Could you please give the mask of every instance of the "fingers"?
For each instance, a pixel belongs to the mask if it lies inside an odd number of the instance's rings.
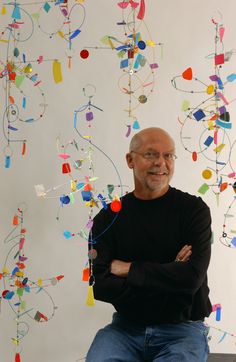
[[[180,262],[178,261],[184,262],[188,261],[192,253],[192,246],[190,245],[185,245],[180,251],[177,255],[175,261],[176,261]]]
[[[127,277],[131,264],[131,262],[126,262],[119,260],[114,260],[111,262],[110,269],[111,274],[113,274],[120,277]]]

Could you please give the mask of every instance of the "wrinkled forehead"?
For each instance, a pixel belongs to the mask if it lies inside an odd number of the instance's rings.
[[[152,132],[154,133],[146,133],[138,135],[138,139],[136,143],[136,147],[140,150],[147,150],[166,151],[173,151],[175,150],[175,146],[174,142],[170,136],[168,134],[164,133],[158,133]]]

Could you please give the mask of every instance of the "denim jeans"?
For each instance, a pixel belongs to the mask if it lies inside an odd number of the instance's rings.
[[[114,313],[112,323],[101,329],[97,333],[86,357],[86,362],[179,362],[206,362],[208,357],[209,351],[207,336],[208,332],[208,328],[204,325],[203,321],[190,321],[177,324],[170,324],[152,325],[144,327],[139,326],[125,319],[117,313]]]

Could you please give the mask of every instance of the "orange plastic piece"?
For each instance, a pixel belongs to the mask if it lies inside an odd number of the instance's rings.
[[[92,189],[92,185],[90,184],[85,184],[84,189],[84,191],[91,191]]]
[[[197,161],[197,153],[195,150],[192,154],[192,157],[193,161]]]
[[[16,226],[17,225],[19,225],[19,220],[17,215],[14,215],[13,219],[12,224]]]
[[[11,104],[14,104],[15,102],[13,97],[9,95],[9,100]]]
[[[13,220],[13,225],[15,226],[19,225],[19,220],[17,215],[14,215]]]
[[[219,115],[218,114],[214,114],[210,119],[212,121],[216,120],[217,118],[218,120]]]
[[[16,353],[15,356],[15,362],[21,362],[20,354],[18,353]]]
[[[187,68],[182,74],[182,77],[187,80],[192,80],[193,75],[192,72],[192,68],[191,67]]]
[[[62,173],[70,173],[71,171],[70,164],[68,163],[63,163],[62,166]]]
[[[56,279],[59,281],[64,278],[64,275],[59,275],[61,276],[57,276]]]
[[[119,212],[121,210],[121,206],[122,206],[120,201],[115,199],[115,200],[112,201],[110,205],[112,211],[115,212]]]
[[[26,144],[27,143],[23,142],[22,147],[22,153],[20,154],[25,155],[26,151]]]
[[[224,191],[228,186],[228,184],[229,183],[225,182],[221,184],[220,187],[220,192]]]
[[[86,281],[85,282],[89,281],[89,268],[84,268],[86,269],[83,269],[82,281]]]
[[[10,72],[9,75],[9,80],[14,81],[16,77],[16,73],[14,72]]]

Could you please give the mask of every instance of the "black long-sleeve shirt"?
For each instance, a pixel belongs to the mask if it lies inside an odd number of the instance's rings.
[[[129,193],[122,198],[122,209],[115,219],[114,213],[109,209],[102,209],[95,218],[92,232],[92,236],[98,255],[94,262],[93,269],[95,277],[94,293],[96,299],[113,304],[116,310],[129,319],[143,325],[162,323],[178,323],[182,321],[203,319],[211,313],[211,304],[208,297],[209,291],[207,283],[207,269],[210,261],[211,245],[211,219],[209,207],[200,198],[170,187],[167,193],[159,198],[151,200],[142,200],[135,197],[133,193]],[[118,259],[132,263],[127,278],[119,277],[110,273],[110,264],[113,259]],[[175,262],[176,255],[185,244],[192,245],[192,254],[188,262]]]

